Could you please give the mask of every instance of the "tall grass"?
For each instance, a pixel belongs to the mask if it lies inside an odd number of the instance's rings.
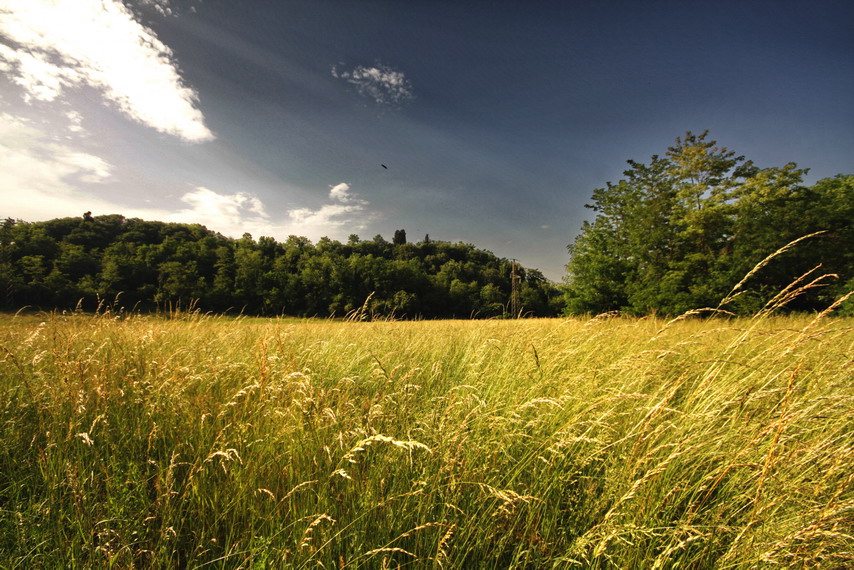
[[[333,322],[233,319],[193,315],[115,319],[109,313],[96,316],[56,315],[4,317],[0,327],[0,567],[379,568],[402,566],[448,568],[747,568],[778,565],[843,567],[854,564],[854,337],[851,319],[764,316],[753,320],[631,319],[408,322]]]

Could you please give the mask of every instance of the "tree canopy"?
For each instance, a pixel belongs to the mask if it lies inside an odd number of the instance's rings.
[[[471,244],[426,240],[407,244],[405,230],[397,230],[393,244],[378,235],[369,241],[352,234],[345,244],[325,237],[313,243],[305,237],[291,236],[281,243],[270,237],[231,239],[197,225],[127,219],[120,215],[94,216],[87,212],[82,218],[64,218],[32,223],[7,219],[0,229],[0,305],[10,311],[28,305],[44,309],[75,308],[80,300],[84,308],[94,309],[101,300],[130,309],[151,310],[171,304],[217,312],[231,311],[262,315],[343,316],[364,306],[368,314],[400,318],[493,317],[508,313],[511,263]],[[521,302],[528,315],[547,316],[559,314],[561,299],[558,289],[537,270],[522,270]]]
[[[678,314],[694,308],[714,307],[763,259],[797,238],[821,232],[776,257],[749,278],[742,292],[724,308],[744,314],[758,310],[775,294],[812,269],[808,282],[822,274],[833,274],[790,303],[791,308],[805,310],[823,309],[854,286],[854,175],[842,175],[824,179],[809,187],[802,184],[806,170],[791,162],[781,167],[761,168],[703,134],[687,133],[661,156],[655,155],[645,164],[631,160],[622,180],[593,191],[591,207],[596,214],[593,221],[585,222],[574,243],[569,246],[570,258],[567,268],[566,297],[568,313],[596,313],[619,310],[634,314]]]

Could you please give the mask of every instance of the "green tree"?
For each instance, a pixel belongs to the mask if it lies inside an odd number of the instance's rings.
[[[11,218],[6,218],[0,226],[0,304],[8,309],[12,309],[14,305],[14,301],[16,292],[24,287],[21,277],[14,270],[13,258],[16,249],[15,232],[16,221]]]
[[[155,299],[159,304],[167,302],[178,303],[185,307],[200,297],[203,291],[198,275],[196,262],[166,261],[159,266],[159,278],[158,289]]]
[[[247,232],[241,239],[237,241],[234,256],[234,283],[235,287],[233,293],[235,299],[242,308],[244,306],[254,311],[261,307],[264,294],[264,281],[265,269],[264,256],[256,243]]]
[[[702,134],[688,133],[661,157],[655,154],[647,165],[631,160],[622,180],[593,191],[594,221],[585,223],[573,244],[569,246],[570,260],[567,266],[567,310],[572,313],[624,310],[639,315],[655,311],[671,314],[706,306],[716,306],[735,283],[767,255],[796,238],[815,231],[828,230],[831,235],[845,235],[851,219],[847,216],[850,200],[844,176],[807,190],[801,184],[806,171],[791,163],[782,167],[761,169]],[[747,311],[760,306],[768,296],[808,269],[804,255],[792,254],[781,258],[751,281],[755,294],[739,300],[734,307]],[[826,244],[820,246],[819,259],[834,257]],[[846,272],[842,254],[834,264]]]
[[[75,307],[81,298],[86,309],[94,309],[99,301],[119,298],[123,307],[144,310],[154,308],[157,303],[178,303],[208,311],[241,310],[249,314],[342,315],[359,308],[370,298],[370,313],[401,318],[500,315],[500,300],[508,295],[508,262],[469,244],[426,240],[417,244],[407,243],[402,229],[397,231],[394,245],[379,236],[365,242],[353,233],[345,245],[327,237],[314,244],[305,237],[290,236],[281,244],[271,237],[228,239],[197,224],[180,224],[127,219],[119,215],[89,216],[30,223],[7,220],[0,229],[0,284],[7,309],[30,305],[45,309]],[[521,273],[528,276],[521,286],[526,308],[540,315],[546,299],[552,299],[556,289],[535,271]]]
[[[502,292],[499,287],[492,283],[488,283],[480,289],[480,297],[482,310],[486,316],[501,316],[505,311],[505,304],[507,301],[507,295]]]
[[[393,245],[398,246],[403,245],[407,243],[406,234],[404,229],[395,230],[393,238]]]

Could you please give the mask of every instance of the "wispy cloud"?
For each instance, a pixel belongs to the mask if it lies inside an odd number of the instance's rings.
[[[111,178],[112,166],[99,157],[58,142],[56,136],[45,133],[27,120],[0,112],[0,132],[4,133],[0,141],[0,189],[3,195],[3,215],[27,219],[33,217],[40,219],[55,215],[67,215],[68,208],[73,205],[78,209],[74,190],[80,185],[103,183]]]
[[[325,199],[314,207],[296,207],[273,217],[258,195],[245,191],[230,192],[203,186],[192,186],[168,197],[161,195],[156,206],[135,206],[114,189],[127,177],[126,165],[111,163],[89,150],[98,146],[84,144],[86,133],[78,113],[69,111],[57,115],[57,120],[30,119],[0,111],[0,219],[8,216],[29,221],[80,215],[86,210],[96,214],[118,214],[152,220],[203,224],[210,229],[237,238],[247,231],[256,237],[263,235],[284,239],[289,235],[302,235],[314,240],[324,236],[343,239],[350,233],[364,229],[376,216],[370,209],[370,203],[361,197],[345,182],[329,186]]]
[[[330,187],[328,202],[316,208],[297,208],[289,210],[285,219],[274,219],[268,214],[265,206],[257,196],[244,192],[230,194],[216,191],[203,187],[198,187],[179,198],[187,206],[177,212],[162,215],[160,219],[177,222],[200,223],[211,229],[229,236],[237,237],[247,232],[257,237],[263,235],[284,239],[289,235],[298,235],[316,239],[325,236],[341,238],[350,233],[364,229],[373,216],[368,210],[370,204],[353,193],[348,184],[343,182]]]
[[[354,199],[350,192],[350,186],[346,183],[343,182],[330,187],[329,198],[336,202],[345,203],[352,202]]]
[[[115,193],[104,191],[105,185],[116,182],[116,167],[100,157],[66,141],[70,138],[74,141],[80,137],[74,114],[68,117],[68,122],[63,130],[55,122],[48,128],[38,122],[0,111],[0,216],[35,221],[59,217],[77,216],[88,210],[98,214],[120,213],[126,216],[155,220],[165,219],[171,212],[162,209],[129,207],[114,201]]]
[[[370,204],[352,191],[347,183],[340,183],[330,187],[327,201],[316,208],[294,208],[278,218],[271,217],[261,199],[249,192],[225,192],[199,186],[183,193],[174,209],[165,204],[158,207],[134,207],[116,201],[112,193],[105,195],[103,183],[116,183],[115,167],[96,155],[81,151],[63,142],[56,132],[48,133],[31,121],[5,113],[0,112],[0,193],[0,218],[9,216],[30,221],[79,215],[88,210],[96,215],[116,213],[143,219],[203,224],[210,229],[237,238],[247,231],[256,237],[266,235],[282,240],[289,235],[305,236],[315,240],[323,236],[343,239],[347,234],[364,229],[375,216],[369,209]],[[70,116],[67,129],[71,132],[78,127],[74,117]]]
[[[232,194],[220,193],[201,186],[181,196],[181,200],[187,207],[162,218],[168,221],[195,223],[201,223],[211,229],[235,237],[247,232],[257,234],[270,235],[274,230],[263,204],[256,196],[243,192]]]
[[[171,5],[171,0],[139,0],[139,3],[144,6],[148,6],[153,8],[156,12],[163,16],[173,16],[175,13]]]
[[[69,122],[68,131],[76,135],[82,135],[86,134],[86,131],[82,125],[83,116],[77,111],[72,110],[66,112],[65,115]]]
[[[394,105],[414,97],[410,81],[405,77],[404,73],[382,64],[370,67],[359,65],[351,70],[341,69],[336,66],[331,67],[333,77],[343,80],[355,86],[360,95],[373,99],[379,105]]]
[[[364,229],[373,217],[368,211],[369,203],[352,193],[348,184],[343,182],[330,187],[329,202],[315,209],[301,208],[289,210],[288,229],[290,234],[314,236],[325,235],[335,235],[340,228],[347,228],[353,230],[359,230]]]
[[[147,8],[152,10],[161,16],[166,17],[178,17],[180,13],[187,11],[193,13],[197,11],[193,4],[204,2],[201,0],[180,0],[180,2],[175,2],[175,0],[125,0],[125,4],[134,3],[141,8]]]
[[[25,100],[54,101],[67,89],[87,85],[100,90],[105,98],[131,119],[165,133],[193,142],[211,140],[215,135],[205,126],[203,114],[197,106],[199,95],[181,79],[171,49],[160,41],[152,31],[138,22],[131,11],[119,0],[0,0],[0,67],[24,92]],[[168,2],[153,2],[165,12],[169,7]]]
[[[269,217],[261,200],[250,194],[243,192],[231,195],[218,194],[204,187],[198,187],[196,191],[183,195],[182,201],[192,206],[194,212],[214,216],[226,216],[231,220],[236,222],[241,220],[243,215],[247,213],[260,219],[268,219]]]

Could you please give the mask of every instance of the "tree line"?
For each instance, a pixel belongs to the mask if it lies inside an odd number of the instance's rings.
[[[854,288],[854,175],[839,175],[805,186],[802,181],[808,171],[791,162],[781,167],[761,168],[703,134],[686,133],[661,156],[653,155],[647,164],[629,160],[623,179],[592,191],[593,214],[570,246],[565,283],[559,288],[534,269],[526,269],[470,244],[430,240],[408,243],[405,230],[396,230],[390,243],[379,234],[369,241],[352,234],[345,243],[323,237],[316,243],[294,235],[281,242],[269,237],[232,239],[198,225],[128,219],[117,215],[64,218],[32,223],[7,218],[0,228],[0,307],[10,311],[27,305],[39,308],[95,308],[99,302],[120,299],[120,306],[145,310],[178,305],[216,312],[240,311],[257,315],[342,316],[361,309],[370,314],[402,318],[499,317],[515,311],[537,316],[596,314],[615,310],[634,315],[659,314],[672,315],[703,307],[719,307],[737,314],[754,314],[788,286],[801,291],[786,302],[791,310],[823,310]],[[753,271],[768,255],[805,236],[812,236],[776,255]],[[838,309],[854,315],[854,298]]]
[[[854,289],[854,175],[838,175],[805,187],[802,180],[807,171],[790,162],[783,167],[761,168],[708,137],[708,133],[688,133],[667,150],[664,156],[654,155],[647,164],[629,160],[623,179],[593,191],[591,205],[596,217],[585,224],[569,250],[565,296],[567,313],[599,313],[617,310],[637,315],[654,313],[679,314],[695,308],[717,307],[721,300],[730,297],[723,309],[740,314],[753,314],[791,284],[802,292],[787,303],[791,310],[821,310]],[[770,259],[760,270],[753,272],[755,266],[787,244],[810,234],[816,234]],[[854,315],[854,301],[841,306],[842,311]]]
[[[230,312],[259,315],[344,316],[354,311],[396,318],[506,317],[510,305],[512,262],[469,244],[425,239],[417,243],[407,243],[405,230],[398,230],[390,243],[379,234],[369,241],[352,234],[345,244],[325,237],[314,243],[305,237],[291,236],[281,243],[270,237],[230,239],[201,225],[147,221],[115,215],[93,216],[88,212],[82,216],[31,223],[7,218],[0,229],[0,302],[7,311],[29,306],[45,309],[93,309],[104,300],[116,309],[149,311],[176,305],[219,313]],[[518,292],[525,314],[552,317],[561,311],[562,293],[538,271],[516,267],[521,279]]]

